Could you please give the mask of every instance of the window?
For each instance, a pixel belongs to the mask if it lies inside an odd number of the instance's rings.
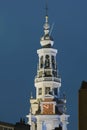
[[[43,71],[40,71],[39,73],[39,77],[42,77],[43,73]]]
[[[42,88],[39,88],[38,91],[38,95],[42,95]]]
[[[4,130],[8,130],[8,128],[4,128]]]
[[[45,71],[45,77],[49,77],[52,76],[51,71]]]
[[[45,68],[49,68],[50,66],[50,62],[49,55],[46,55],[45,60]]]
[[[40,61],[40,68],[43,68],[43,56],[41,56]]]
[[[4,126],[3,130],[14,130],[12,128],[8,128],[7,126],[7,128],[5,127]]]
[[[54,56],[50,57],[52,58],[52,66],[54,70],[55,68],[55,61]]]
[[[8,130],[12,130],[10,127]]]
[[[56,71],[52,71],[53,76],[56,77],[57,77],[57,72]]]
[[[49,94],[50,90],[50,87],[46,87],[45,90],[45,94]]]
[[[58,89],[56,88],[54,88],[54,94],[57,95],[58,95]]]

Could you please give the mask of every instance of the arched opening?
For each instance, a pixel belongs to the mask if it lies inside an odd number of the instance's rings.
[[[52,68],[55,69],[55,60],[54,56],[51,57],[52,63]]]
[[[40,61],[40,68],[43,68],[43,56],[41,56]]]
[[[55,130],[62,130],[62,128],[59,124],[59,127],[56,127]]]
[[[50,60],[49,55],[46,55],[45,60],[45,68],[50,68]]]

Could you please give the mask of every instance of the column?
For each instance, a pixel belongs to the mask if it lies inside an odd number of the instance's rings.
[[[37,121],[37,130],[42,130],[42,122],[41,121]]]
[[[67,130],[68,119],[69,115],[66,115],[64,114],[60,116],[60,120],[62,124],[62,130]]]
[[[67,126],[66,122],[63,122],[62,125],[62,130],[67,130]]]

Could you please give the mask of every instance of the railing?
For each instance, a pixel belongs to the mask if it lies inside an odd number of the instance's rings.
[[[51,77],[45,77],[37,78],[36,76],[35,81],[35,83],[45,81],[53,81],[61,83],[59,82],[61,82],[61,78]]]

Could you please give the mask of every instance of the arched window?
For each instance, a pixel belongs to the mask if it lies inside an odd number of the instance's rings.
[[[38,91],[38,95],[42,95],[42,88],[39,88]]]
[[[58,93],[58,88],[54,88],[54,93],[57,97]]]
[[[51,57],[52,63],[52,68],[55,69],[55,60],[54,56]]]
[[[57,71],[53,70],[52,73],[54,77],[57,77]]]
[[[50,62],[49,55],[46,55],[45,58],[45,68],[49,68],[50,66]]]
[[[62,130],[62,128],[59,124],[59,127],[56,127],[55,130]]]
[[[43,56],[41,56],[40,61],[40,68],[43,68]]]
[[[50,87],[46,87],[45,90],[45,94],[49,94],[50,90]]]

